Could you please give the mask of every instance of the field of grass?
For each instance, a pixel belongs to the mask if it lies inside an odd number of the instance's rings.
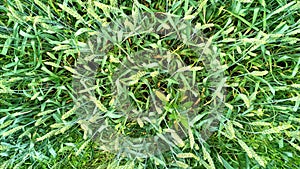
[[[300,168],[300,44],[300,1],[278,0],[151,0],[21,0],[0,0],[0,169],[12,168],[16,169],[38,168],[70,169],[133,168],[208,168],[212,169],[259,168]],[[155,135],[158,139],[151,142],[158,144],[157,149],[153,145],[147,146],[133,140],[141,138],[154,138]],[[155,59],[162,61],[161,67],[152,67],[148,57],[152,51]],[[151,29],[143,24],[155,21],[155,31]],[[185,91],[191,91],[199,95],[185,97]],[[184,112],[193,109],[192,116],[183,116]],[[163,60],[164,55],[172,55],[170,59]],[[187,70],[190,74],[184,74]]]

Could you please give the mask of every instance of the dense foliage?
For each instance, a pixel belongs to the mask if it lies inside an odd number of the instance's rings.
[[[156,168],[300,168],[300,76],[299,72],[300,60],[300,47],[298,43],[300,30],[300,2],[283,0],[175,0],[157,1],[145,0],[141,1],[93,0],[1,0],[0,5],[0,159],[1,168]],[[132,158],[119,156],[114,152],[103,150],[98,142],[88,136],[90,128],[77,112],[77,107],[74,101],[76,92],[73,85],[73,74],[78,73],[74,68],[83,46],[88,45],[88,40],[106,25],[127,15],[144,13],[166,13],[181,18],[201,31],[214,48],[218,56],[226,82],[224,86],[226,90],[223,111],[212,135],[206,141],[200,140],[201,117],[189,130],[189,137],[179,140],[184,144],[175,146],[171,150],[145,158]],[[131,53],[139,48],[158,45],[156,34],[151,37],[132,36],[121,44],[115,45],[110,54],[99,59],[98,80],[94,88],[98,101],[94,101],[102,111],[111,110],[111,104],[114,94],[111,88],[113,78],[119,64],[125,57],[124,51]],[[125,134],[133,136],[142,133],[150,134],[154,130],[148,125],[141,127],[142,121],[126,123],[116,115],[109,114],[110,124],[119,129]],[[160,38],[160,47],[164,47],[181,57],[186,64],[201,67],[200,61],[193,57],[193,50],[188,50],[187,46],[180,48],[181,42]],[[199,113],[207,111],[206,106],[212,96],[212,91],[203,81],[211,75],[204,69],[199,69],[195,78],[201,97]],[[151,92],[144,89],[141,79],[131,90],[139,100],[143,100],[143,95]],[[168,85],[169,77],[159,76],[158,79],[153,78],[153,85],[160,83]],[[176,120],[176,115],[169,113],[166,118]],[[162,93],[156,93],[163,100],[167,100]],[[145,99],[138,104],[145,106],[147,102]],[[175,96],[176,90],[171,90]]]

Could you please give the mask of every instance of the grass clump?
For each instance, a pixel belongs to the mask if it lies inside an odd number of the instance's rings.
[[[221,168],[297,168],[300,164],[300,141],[299,136],[300,106],[299,44],[300,21],[299,14],[300,3],[296,1],[262,0],[215,1],[215,0],[140,1],[86,0],[47,1],[43,0],[5,0],[0,3],[0,160],[1,168]],[[164,36],[157,34],[144,34],[132,35],[113,45],[108,55],[100,56],[88,64],[95,81],[90,84],[92,88],[81,93],[95,92],[87,104],[78,104],[76,100],[78,91],[74,85],[74,76],[83,73],[75,67],[80,63],[80,57],[85,55],[82,49],[92,46],[88,42],[107,26],[127,24],[128,29],[137,29],[140,23],[115,23],[127,15],[140,16],[146,14],[157,14],[166,13],[178,19],[177,26],[188,22],[193,29],[199,30],[219,59],[220,71],[224,77],[225,97],[222,103],[224,107],[220,113],[219,122],[210,129],[214,132],[205,141],[203,138],[204,118],[208,116],[212,99],[219,97],[207,81],[208,78],[223,79],[212,75],[205,61],[195,57],[195,52],[191,47],[171,36]],[[199,93],[199,97],[196,115],[189,123],[174,110],[185,108],[179,104],[180,98],[177,81],[161,70],[143,70],[147,73],[142,76],[128,89],[132,94],[130,100],[143,110],[149,109],[151,95],[161,101],[168,100],[170,104],[165,104],[156,123],[141,117],[137,120],[130,121],[123,115],[118,113],[113,105],[117,95],[113,87],[116,74],[127,55],[151,48],[168,49],[187,66],[196,67],[192,79]],[[148,137],[172,128],[186,127],[184,139],[171,133],[169,137],[176,140],[169,150],[145,158],[125,157],[108,149],[90,136],[94,130],[91,125],[100,121],[103,126],[108,124],[125,136],[136,137]],[[114,37],[111,32],[99,34],[112,42],[118,38],[118,34]],[[96,104],[99,110],[94,113],[87,112],[91,108],[89,103]],[[147,85],[163,91],[151,90]],[[81,113],[87,113],[84,119]]]

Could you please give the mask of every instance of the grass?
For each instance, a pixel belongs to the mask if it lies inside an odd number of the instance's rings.
[[[0,168],[225,168],[298,168],[300,164],[300,140],[299,136],[300,110],[300,77],[299,70],[300,62],[298,41],[300,30],[300,1],[270,0],[258,0],[218,1],[214,0],[144,1],[84,0],[47,1],[43,0],[5,0],[0,2],[0,154]],[[173,29],[178,25],[185,25],[182,37],[190,30],[197,29],[215,53],[220,63],[216,63],[219,74],[212,76],[213,64],[194,56],[197,51],[190,48],[193,44],[187,44],[172,35],[163,37],[157,32],[150,34],[142,33],[126,36],[126,31],[120,31],[117,27],[109,29],[123,33],[105,32],[107,26],[123,25],[130,29],[137,29],[142,23],[118,22],[127,15],[142,16],[146,14],[168,13],[172,15],[170,20],[163,19],[162,24],[168,23]],[[123,153],[132,155],[131,157],[120,154],[122,146],[111,142],[115,149],[111,149],[110,144],[90,137],[98,128],[109,126],[115,130],[114,138],[120,135],[131,141],[128,137],[149,137],[163,132],[167,129],[184,128],[185,135],[170,133],[168,138],[175,141],[166,146],[169,147],[160,153],[152,154],[152,148],[134,149],[151,153],[145,159],[128,153],[131,149],[122,149]],[[133,58],[132,72],[126,72],[126,59],[128,55],[134,56],[138,51],[149,49],[155,47],[169,51],[192,72],[191,78],[171,76],[166,71],[170,69],[153,67],[143,69],[140,65],[143,60]],[[181,103],[185,95],[180,92],[180,83],[185,79],[191,79],[194,86],[193,90],[199,93],[200,100],[194,108],[196,114],[188,122],[179,112],[189,109],[189,101]],[[88,62],[79,59],[89,56],[94,50],[87,52],[82,50],[92,46],[88,42],[93,41],[99,33],[102,39],[115,42],[111,49],[95,48],[108,53]],[[129,101],[142,110],[153,110],[162,114],[157,118],[151,118],[148,114],[130,119],[128,115],[120,114],[117,109]],[[217,123],[210,127],[213,131],[207,139],[203,139],[203,131],[210,117],[215,117],[211,109],[215,100],[220,98],[215,91],[219,86],[224,91]],[[86,81],[87,86],[78,85],[82,73],[96,81]],[[156,98],[160,108],[153,107],[151,98]],[[118,87],[116,81],[123,71],[124,77]],[[80,64],[87,64],[92,71],[80,68]],[[99,138],[110,138],[102,133],[93,135]],[[212,83],[222,81],[220,77],[227,78],[223,85],[219,83]],[[132,83],[128,88],[121,87],[128,81]],[[113,41],[121,36],[122,41]],[[89,111],[97,108],[94,114]]]

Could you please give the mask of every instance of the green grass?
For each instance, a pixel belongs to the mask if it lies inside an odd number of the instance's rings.
[[[300,29],[300,2],[280,0],[235,0],[221,1],[213,0],[199,1],[193,0],[171,1],[128,1],[105,0],[101,2],[92,0],[66,0],[62,1],[46,0],[5,0],[0,2],[0,164],[1,168],[178,168],[300,168],[300,107],[300,76],[299,72],[300,60],[300,46],[298,45]],[[203,34],[206,42],[210,41],[222,66],[220,74],[225,78],[223,105],[218,124],[212,127],[214,131],[208,139],[202,140],[203,119],[195,120],[194,126],[186,127],[189,137],[183,138],[166,151],[145,158],[125,157],[113,151],[102,150],[107,145],[89,137],[95,129],[91,121],[95,120],[101,122],[101,126],[108,124],[123,136],[138,137],[147,137],[177,125],[185,126],[185,120],[176,110],[181,110],[185,107],[180,103],[181,97],[176,81],[159,69],[144,69],[145,73],[138,77],[132,86],[128,89],[132,94],[129,99],[143,110],[147,110],[152,104],[150,97],[156,97],[167,105],[162,110],[164,115],[160,122],[148,121],[142,118],[138,120],[129,120],[118,114],[114,103],[125,93],[117,94],[114,87],[116,78],[124,69],[121,63],[125,63],[126,55],[155,46],[169,50],[185,64],[200,69],[195,72],[194,82],[200,97],[195,118],[210,112],[210,102],[215,94],[210,82],[205,83],[205,79],[211,77],[211,65],[195,56],[195,52],[187,45],[173,37],[163,37],[157,33],[151,34],[133,35],[118,42],[109,50],[107,55],[101,56],[94,62],[100,66],[90,65],[96,69],[91,75],[95,75],[96,82],[91,85],[94,99],[86,104],[76,102],[78,91],[73,75],[81,72],[76,65],[80,64],[79,58],[86,55],[82,49],[90,46],[87,42],[101,31],[105,39],[114,38],[111,32],[103,33],[105,25],[111,25],[126,15],[140,16],[145,13],[167,13],[189,25],[185,30],[195,28]],[[91,118],[90,107],[97,103],[98,110]],[[149,90],[149,86],[153,89],[160,89],[162,93]],[[132,28],[137,28],[140,23],[136,23]],[[175,25],[182,24],[174,19]],[[131,28],[130,23],[118,23],[124,24]]]

